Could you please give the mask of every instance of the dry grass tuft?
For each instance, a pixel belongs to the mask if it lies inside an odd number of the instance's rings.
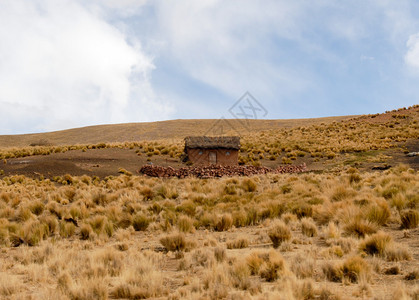
[[[92,238],[93,234],[94,234],[93,231],[92,226],[91,228],[90,224],[83,224],[80,229],[80,239],[84,240],[88,240],[88,239]]]
[[[138,231],[144,231],[146,230],[150,223],[150,219],[146,216],[144,214],[138,213],[140,214],[135,215],[133,219],[132,224],[135,230]]]
[[[309,237],[312,237],[317,236],[318,232],[316,224],[315,224],[311,218],[302,218],[301,220],[301,224],[302,232],[303,234]]]
[[[404,278],[404,279],[409,281],[412,280],[418,280],[419,278],[419,271],[415,270],[416,271],[412,271],[407,274]]]
[[[396,275],[400,274],[400,270],[399,266],[394,266],[389,268],[388,268],[383,271],[384,274],[389,275]]]
[[[327,262],[322,265],[322,269],[323,273],[328,280],[334,282],[341,282],[343,277],[343,272],[340,266],[335,263],[331,262]]]
[[[359,217],[356,217],[348,222],[348,223],[344,225],[343,229],[346,234],[353,235],[357,237],[364,237],[371,234],[376,233],[378,229],[377,225]]]
[[[184,234],[180,233],[174,233],[176,234],[168,235],[160,239],[160,243],[169,251],[182,251],[186,249],[187,244],[186,239]]]
[[[410,260],[412,259],[412,255],[410,254],[409,250],[393,243],[386,249],[385,256],[388,261],[397,261]]]
[[[291,239],[291,232],[287,225],[282,221],[278,220],[276,220],[271,226],[268,232],[268,235],[272,242],[274,248],[278,248],[282,242],[287,241]]]
[[[245,238],[241,237],[243,238],[238,238],[235,240],[227,243],[227,249],[240,249],[247,248],[249,244],[249,242],[247,238]]]
[[[215,230],[218,231],[226,231],[230,229],[232,227],[233,223],[233,219],[231,215],[232,214],[225,214],[216,222],[215,226]]]
[[[187,216],[180,216],[178,220],[178,228],[180,232],[189,233],[194,232],[195,230],[195,228],[193,224],[193,219]]]
[[[391,212],[387,202],[386,201],[382,201],[377,204],[372,206],[367,210],[366,214],[366,218],[371,222],[376,224],[380,226],[385,225],[389,219],[391,215]]]
[[[342,272],[344,277],[349,279],[351,283],[352,282],[358,282],[361,277],[363,277],[367,279],[370,277],[371,269],[370,265],[364,259],[359,256],[355,256],[349,258],[345,260],[341,268],[342,268]]]
[[[249,256],[246,257],[246,262],[252,275],[257,275],[259,272],[262,265],[264,261],[262,258],[262,254],[259,252],[251,252]]]
[[[299,278],[310,278],[314,276],[315,270],[315,265],[316,267],[315,261],[313,258],[304,256],[300,254],[299,254],[291,261],[290,265],[291,271]]]
[[[268,257],[267,259],[263,265],[260,271],[260,275],[261,277],[269,282],[275,281],[285,273],[285,263],[284,259],[278,251],[272,250],[268,253]]]
[[[323,231],[323,234],[326,239],[336,239],[340,237],[341,235],[341,233],[338,226],[333,222],[329,222],[327,226]]]
[[[388,234],[383,232],[379,232],[375,234],[368,237],[363,241],[361,243],[359,247],[360,250],[370,255],[376,255],[385,256],[386,251],[393,241],[392,237]]]
[[[215,249],[214,247],[214,256],[217,262],[222,263],[226,258],[226,252],[225,248],[220,247],[216,247]]]
[[[417,227],[419,223],[419,214],[418,210],[415,210],[411,209],[409,210],[403,211],[400,213],[401,223],[401,228],[404,229],[412,229]]]

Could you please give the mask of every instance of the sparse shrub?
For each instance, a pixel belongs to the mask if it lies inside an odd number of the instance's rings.
[[[163,208],[159,203],[155,202],[147,208],[149,209],[148,210],[153,213],[157,215],[163,210]]]
[[[268,235],[272,242],[274,248],[277,248],[282,242],[287,241],[291,239],[291,232],[287,225],[282,221],[278,220],[273,223],[273,224],[270,228],[268,234]]]
[[[41,217],[39,218],[40,222],[44,224],[48,227],[48,231],[50,235],[51,235],[57,232],[58,230],[58,224],[59,226],[57,219],[53,216],[48,216],[46,217]]]
[[[335,263],[331,262],[327,262],[323,264],[322,269],[323,273],[329,281],[336,282],[341,282],[343,277],[343,272],[340,266],[339,266]]]
[[[403,211],[400,213],[401,223],[401,228],[404,229],[412,229],[417,227],[419,223],[419,212],[416,210],[411,209],[409,210]]]
[[[105,206],[109,202],[109,198],[107,194],[103,191],[98,191],[94,193],[93,192],[92,199],[93,203],[97,205]]]
[[[233,223],[233,220],[230,214],[224,214],[217,222],[215,225],[215,230],[218,231],[225,231],[231,228]]]
[[[298,220],[297,216],[295,214],[291,213],[285,213],[281,216],[281,220],[285,222],[285,224],[290,224],[294,222],[297,222]]]
[[[0,228],[0,246],[7,246],[9,242],[9,233],[7,229],[5,228]]]
[[[221,263],[222,262],[226,259],[226,253],[225,248],[221,247],[217,247],[215,248],[214,249],[214,256],[217,261],[217,262]]]
[[[34,214],[38,216],[43,212],[45,206],[42,202],[38,201],[34,201],[36,202],[31,203],[30,207],[30,211]]]
[[[349,221],[343,228],[344,232],[348,234],[357,236],[358,237],[363,237],[367,235],[375,233],[377,230],[377,225],[361,218],[357,217],[355,217],[355,218]]]
[[[29,222],[23,225],[20,235],[20,237],[26,244],[30,246],[34,246],[44,239],[49,235],[48,231],[48,227],[44,224],[43,224],[38,221],[29,221]]]
[[[183,233],[177,233],[176,234],[168,235],[160,239],[160,243],[169,251],[181,251],[185,250],[186,246],[186,239]]]
[[[247,212],[246,225],[254,225],[258,224],[259,220],[259,215],[258,210],[254,207],[253,206],[249,208],[248,207]]]
[[[244,191],[249,192],[255,192],[257,190],[257,186],[255,182],[251,179],[249,178],[242,181],[242,187]]]
[[[402,194],[398,194],[394,196],[390,199],[390,202],[391,206],[396,208],[399,212],[406,207],[408,203],[408,199],[407,199],[406,195]]]
[[[287,194],[291,192],[292,191],[292,187],[288,184],[286,184],[282,186],[281,187],[280,189],[283,194]]]
[[[81,226],[80,233],[80,239],[84,240],[88,240],[92,236],[93,232],[93,230],[90,224],[84,224]]]
[[[410,260],[412,257],[408,249],[404,248],[393,243],[386,249],[385,254],[385,258],[389,261],[395,261]]]
[[[193,232],[194,230],[193,220],[187,216],[180,216],[178,220],[178,228],[180,232],[184,232],[186,233]]]
[[[387,223],[388,219],[390,218],[391,212],[389,207],[386,201],[382,201],[376,205],[371,206],[367,211],[366,213],[366,217],[369,221],[381,226]]]
[[[144,199],[147,200],[152,200],[154,196],[154,192],[150,187],[146,186],[145,186],[140,189],[140,194],[143,195]]]
[[[384,274],[389,275],[396,275],[400,274],[400,270],[399,266],[394,266],[389,268],[388,268],[383,271]]]
[[[75,226],[73,223],[64,222],[60,222],[59,226],[60,232],[59,232],[61,237],[66,238],[68,238],[74,235],[76,227]]]
[[[249,269],[246,263],[242,261],[238,261],[231,267],[230,272],[233,287],[235,287],[244,290],[248,289],[250,285],[250,279],[249,281],[250,273]]]
[[[342,246],[335,246],[337,245],[330,247],[322,251],[321,254],[325,255],[325,257],[331,257],[329,256],[336,257],[343,257],[344,253],[341,247]]]
[[[215,227],[215,223],[217,222],[217,217],[214,215],[207,212],[205,212],[199,217],[199,221],[198,222],[199,226],[206,228],[210,228],[211,226]]]
[[[285,164],[291,164],[292,163],[292,159],[287,157],[282,157],[282,163]]]
[[[311,218],[302,218],[301,221],[302,233],[307,236],[310,237],[312,237],[317,236],[318,232],[316,224],[315,224]]]
[[[264,263],[262,268],[260,272],[260,276],[267,281],[270,282],[277,280],[278,278],[284,274],[285,268],[285,263],[283,258],[281,254],[275,250],[271,250],[268,255],[268,260]]]
[[[324,233],[326,238],[330,238],[335,239],[340,237],[340,231],[336,224],[333,222],[329,222],[327,227],[325,228]]]
[[[238,227],[242,227],[246,226],[247,222],[247,216],[244,210],[241,209],[241,210],[233,212],[232,215],[233,221],[233,225],[238,228]]]
[[[187,201],[183,201],[180,205],[176,207],[176,211],[184,213],[191,217],[192,217],[195,215],[196,211],[196,204],[194,203],[190,200],[185,200]]]
[[[24,207],[20,206],[16,213],[16,218],[21,222],[25,222],[34,217],[33,216],[33,215],[29,208]]]
[[[118,173],[123,174],[127,176],[132,176],[133,174],[125,169],[123,168],[119,168],[118,171]]]
[[[403,188],[399,187],[401,186],[393,185],[391,185],[387,187],[382,191],[382,196],[386,199],[390,199],[399,193]]]
[[[138,231],[144,231],[146,230],[150,223],[150,219],[146,216],[143,214],[139,213],[134,216],[132,224],[135,230]]]
[[[361,177],[358,173],[351,173],[349,176],[349,180],[350,184],[357,183],[359,183],[360,182],[362,178]]]
[[[335,187],[331,196],[331,200],[335,202],[341,201],[344,200],[353,195],[353,192],[349,190],[346,186],[342,185],[338,185],[340,186]]]
[[[128,213],[123,213],[120,217],[117,224],[118,226],[119,227],[125,229],[132,225],[133,219],[132,215]]]
[[[309,278],[313,277],[315,269],[315,262],[313,259],[299,254],[292,261],[290,265],[291,267],[291,271],[299,278]]]
[[[368,263],[364,259],[359,256],[355,256],[349,258],[345,260],[342,266],[342,268],[343,276],[347,278],[352,282],[358,282],[360,277],[361,276],[365,276],[363,277],[368,278],[370,276],[371,268]]]
[[[305,204],[300,204],[296,206],[296,207],[292,209],[292,213],[293,213],[300,219],[306,217],[312,217],[313,213],[313,210],[311,205]]]
[[[333,243],[336,245],[340,247],[341,247],[342,251],[346,254],[350,252],[352,250],[354,241],[353,240],[352,238],[339,238]]]
[[[249,244],[249,241],[245,238],[239,238],[235,240],[227,243],[227,249],[240,249],[247,248]]]
[[[260,253],[258,252],[251,252],[249,256],[246,257],[246,262],[248,266],[250,271],[251,271],[251,275],[257,275],[264,261],[262,258]]]
[[[96,234],[99,235],[103,232],[107,219],[105,216],[99,215],[97,215],[92,218],[91,219],[89,223],[90,223],[91,227]]]
[[[326,152],[326,156],[328,159],[332,159],[336,157],[336,153],[335,153],[331,151],[327,153]]]
[[[375,234],[374,234],[367,238],[360,244],[359,249],[370,255],[376,255],[384,256],[387,249],[392,242],[392,237],[388,234],[383,232],[379,232]]]
[[[404,279],[409,281],[411,280],[415,280],[419,279],[419,271],[415,270],[416,271],[412,271],[407,274],[404,278]]]

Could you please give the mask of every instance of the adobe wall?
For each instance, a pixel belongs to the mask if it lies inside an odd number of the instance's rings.
[[[193,148],[195,149],[187,149],[187,154],[190,161],[197,165],[209,165],[209,152],[216,152],[217,161],[216,165],[224,165],[233,166],[238,165],[238,150],[228,149],[199,149]],[[228,151],[231,155],[226,155]]]

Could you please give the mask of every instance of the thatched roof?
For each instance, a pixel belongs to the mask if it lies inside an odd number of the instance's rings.
[[[216,148],[233,149],[240,150],[240,137],[234,136],[220,136],[216,137],[200,136],[191,136],[185,138],[185,148],[203,148],[207,149],[212,148]]]

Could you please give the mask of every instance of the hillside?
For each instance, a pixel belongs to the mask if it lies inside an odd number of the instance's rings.
[[[409,157],[405,153],[419,151],[419,105],[381,114],[351,117],[340,117],[294,120],[250,120],[248,126],[241,120],[179,120],[159,122],[95,126],[48,133],[30,135],[0,136],[0,142],[9,147],[0,147],[0,159],[4,161],[0,169],[0,175],[22,174],[29,176],[43,175],[50,178],[67,174],[105,177],[109,175],[117,175],[121,168],[135,174],[143,164],[151,164],[178,168],[186,165],[181,159],[184,149],[183,138],[188,135],[241,134],[241,146],[239,156],[239,164],[243,165],[264,166],[272,168],[290,164],[297,165],[305,163],[310,171],[341,170],[351,166],[361,170],[384,169],[403,163],[414,169],[419,169],[419,156]]]
[[[354,116],[342,116],[340,117],[331,117],[307,119],[265,120],[247,120],[225,119],[217,120],[213,119],[199,120],[175,120],[155,122],[105,125],[92,126],[52,132],[34,134],[12,135],[0,135],[0,147],[24,147],[44,141],[51,145],[66,145],[106,143],[132,141],[171,139],[176,139],[183,138],[189,135],[198,135],[211,134],[213,129],[218,130],[223,126],[223,132],[227,134],[240,135],[266,130],[297,127],[343,120],[351,118]]]

